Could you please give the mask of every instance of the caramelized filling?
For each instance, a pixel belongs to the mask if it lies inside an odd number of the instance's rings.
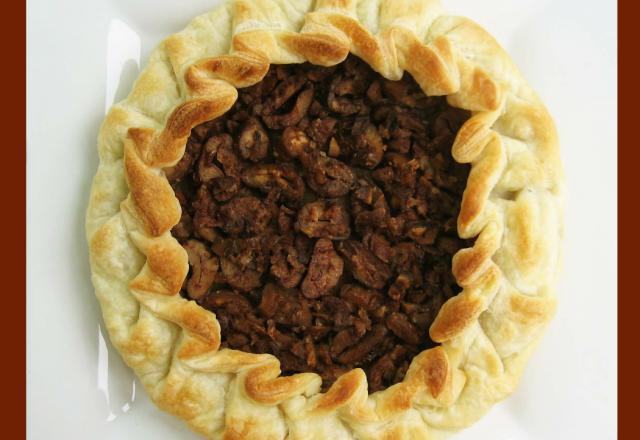
[[[166,171],[182,207],[182,218],[172,231],[189,255],[190,271],[181,294],[215,313],[222,329],[222,346],[254,353],[271,353],[280,358],[282,373],[316,372],[323,377],[323,389],[327,389],[339,375],[355,367],[364,369],[372,393],[402,380],[413,356],[434,344],[427,331],[443,303],[459,291],[451,272],[451,258],[459,249],[472,244],[457,237],[456,221],[469,167],[453,161],[450,151],[456,133],[470,113],[449,106],[444,97],[427,97],[407,73],[400,81],[386,80],[352,55],[345,62],[330,68],[307,64],[273,66],[259,84],[240,90],[237,102],[224,116],[194,128],[180,163]]]

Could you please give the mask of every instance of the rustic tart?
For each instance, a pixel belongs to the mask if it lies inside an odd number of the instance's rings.
[[[94,284],[111,342],[140,379],[155,403],[210,439],[438,439],[470,425],[515,388],[527,360],[555,309],[554,285],[559,265],[562,230],[562,175],[555,128],[546,109],[493,38],[468,19],[446,15],[438,2],[427,0],[235,0],[193,20],[185,30],[168,38],[154,51],[128,97],[111,108],[99,133],[100,166],[94,179],[86,222]]]

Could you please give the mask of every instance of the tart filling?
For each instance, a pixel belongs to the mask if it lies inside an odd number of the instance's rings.
[[[166,172],[182,207],[181,221],[171,231],[188,253],[190,270],[181,293],[215,313],[222,330],[222,346],[254,353],[272,353],[280,360],[283,373],[316,372],[323,378],[323,389],[327,389],[339,375],[356,367],[365,370],[371,393],[401,381],[414,355],[434,345],[427,332],[442,304],[459,291],[451,272],[451,257],[471,242],[457,238],[456,221],[470,166],[456,163],[450,153],[455,134],[471,114],[448,105],[444,97],[427,97],[407,73],[400,81],[388,81],[352,55],[335,67],[320,67],[309,64],[272,66],[262,82],[240,90],[237,102],[224,116],[194,128],[181,161]]]

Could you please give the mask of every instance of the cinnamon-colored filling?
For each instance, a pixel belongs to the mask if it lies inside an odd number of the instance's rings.
[[[237,102],[224,116],[194,128],[180,163],[166,171],[182,207],[182,218],[172,232],[188,252],[190,269],[181,294],[215,313],[222,329],[222,346],[254,353],[272,353],[280,360],[283,373],[316,372],[322,376],[325,390],[343,373],[359,366],[366,372],[371,393],[401,381],[413,356],[434,344],[427,332],[442,304],[459,291],[451,272],[452,254],[471,243],[457,237],[456,221],[469,167],[453,161],[450,151],[456,133],[470,113],[449,106],[443,97],[427,97],[407,73],[400,81],[387,81],[354,56],[330,68],[307,64],[272,66],[265,78],[254,86],[240,90]]]

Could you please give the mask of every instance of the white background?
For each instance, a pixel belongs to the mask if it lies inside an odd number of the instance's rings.
[[[107,106],[126,95],[151,49],[166,35],[182,29],[193,15],[204,12],[218,2],[213,0],[29,0],[28,5],[28,98],[27,169],[28,258],[27,325],[28,439],[196,439],[180,422],[155,409],[116,353],[102,337],[99,308],[91,287],[84,231],[84,216],[91,180],[97,166],[96,135]],[[451,12],[471,17],[490,31],[509,52],[553,114],[559,130],[567,181],[565,267],[558,289],[559,311],[528,367],[518,390],[475,426],[455,438],[460,439],[612,439],[616,437],[616,310],[617,306],[616,253],[617,74],[615,3],[592,0],[443,0]]]

